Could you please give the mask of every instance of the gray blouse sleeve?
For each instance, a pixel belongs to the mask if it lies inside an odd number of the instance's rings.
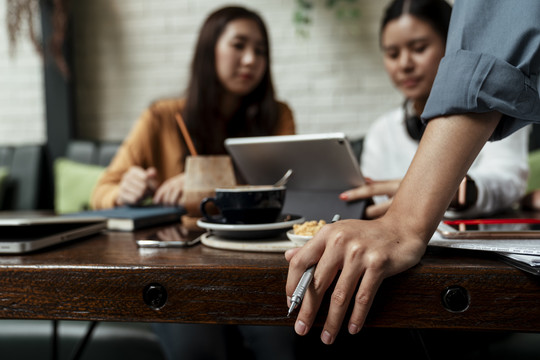
[[[453,9],[452,17],[445,56],[441,62],[431,93],[421,118],[428,120],[438,116],[472,112],[479,113],[495,110],[505,115],[490,140],[495,140],[505,137],[531,122],[540,122],[540,102],[537,85],[540,62],[540,1],[534,0],[509,1],[503,0],[463,1],[457,0]]]

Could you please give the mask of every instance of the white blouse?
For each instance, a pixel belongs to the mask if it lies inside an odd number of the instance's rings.
[[[447,211],[445,216],[454,218],[463,217],[486,216],[510,207],[524,195],[526,189],[529,170],[528,163],[528,141],[530,125],[499,141],[486,143],[467,173],[475,181],[478,191],[477,203],[463,212]],[[409,136],[405,124],[403,106],[385,114],[375,121],[366,135],[363,146],[361,161],[361,168],[364,176],[377,180],[389,180],[403,178],[411,162],[418,147],[418,143]],[[386,201],[387,196],[374,198],[375,202]]]

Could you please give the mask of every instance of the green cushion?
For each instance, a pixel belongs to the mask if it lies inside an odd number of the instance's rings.
[[[9,174],[8,168],[6,167],[0,167],[0,208],[2,208],[3,203],[4,195],[6,184]]]
[[[527,188],[527,193],[531,191],[536,189],[540,189],[540,149],[533,151],[529,153],[529,157],[528,159],[530,170]]]
[[[98,180],[105,168],[100,166],[84,164],[64,158],[60,158],[55,161],[54,167],[55,175],[55,211],[59,214],[75,212],[81,211],[89,209],[90,199],[93,190]]]

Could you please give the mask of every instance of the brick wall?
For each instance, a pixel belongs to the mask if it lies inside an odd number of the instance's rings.
[[[33,46],[26,36],[26,28],[23,29],[23,33],[18,42],[14,52],[10,53],[6,22],[6,1],[0,1],[0,145],[7,145],[25,143],[43,143],[45,139],[43,86],[42,67],[42,60],[34,50]]]
[[[74,10],[77,133],[79,137],[106,140],[119,140],[125,137],[143,109],[155,99],[181,95],[186,85],[192,53],[199,27],[210,12],[227,3],[220,0],[93,0],[89,1],[77,1]],[[343,131],[353,138],[362,136],[376,117],[400,103],[401,97],[393,88],[383,69],[378,44],[378,27],[386,1],[358,0],[359,17],[355,20],[339,20],[335,13],[324,8],[324,0],[316,0],[318,5],[313,14],[313,23],[307,27],[308,36],[298,35],[292,20],[295,4],[295,0],[237,0],[235,4],[241,4],[258,11],[265,20],[269,29],[272,51],[272,67],[278,98],[287,102],[293,109],[299,133]],[[11,141],[44,141],[42,80],[40,58],[33,52],[29,41],[21,41],[14,59],[7,57],[7,36],[2,29],[0,36],[0,143]],[[0,2],[0,26],[5,29],[5,2]]]
[[[185,87],[193,49],[199,28],[208,14],[226,2],[215,0],[162,0],[158,1],[136,0],[94,0],[79,2],[75,14],[77,77],[77,100],[79,131],[87,137],[116,140],[124,137],[144,108],[152,101],[158,98],[181,95]],[[319,0],[307,38],[298,34],[292,20],[295,0],[245,0],[236,2],[258,11],[265,20],[270,31],[274,80],[279,98],[289,103],[294,112],[299,133],[335,131],[344,131],[353,138],[363,135],[372,121],[379,115],[400,102],[400,96],[392,87],[383,69],[378,44],[378,27],[386,1],[360,0],[357,6],[360,14],[358,19],[351,21],[340,21],[335,13],[325,8],[323,0]]]

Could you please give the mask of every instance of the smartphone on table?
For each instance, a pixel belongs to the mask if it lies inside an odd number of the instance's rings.
[[[189,247],[197,244],[200,242],[203,231],[191,231],[180,224],[176,224],[170,226],[164,227],[144,236],[144,239],[137,239],[136,242],[139,248],[180,248]]]

